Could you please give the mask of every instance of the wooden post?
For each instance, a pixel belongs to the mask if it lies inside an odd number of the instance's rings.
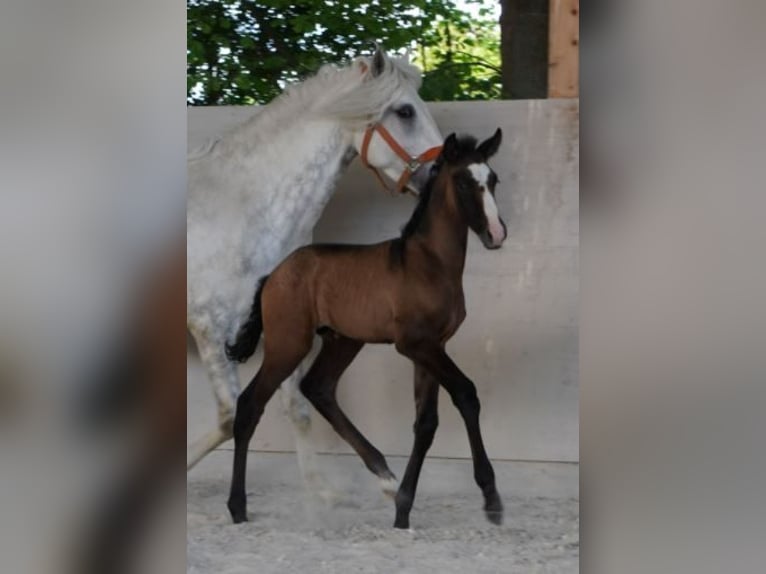
[[[500,21],[501,33],[502,89],[503,99],[526,99],[547,97],[548,91],[549,5],[549,0],[501,0],[501,12]]]
[[[574,98],[579,96],[579,0],[550,0],[549,47],[548,96],[552,98]]]

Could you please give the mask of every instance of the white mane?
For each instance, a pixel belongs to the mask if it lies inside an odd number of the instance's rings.
[[[291,123],[297,119],[318,118],[338,119],[351,128],[360,129],[381,117],[387,106],[399,91],[408,84],[417,91],[422,83],[420,70],[409,63],[407,57],[391,57],[385,56],[383,70],[374,77],[369,71],[372,62],[366,57],[357,58],[351,65],[340,67],[330,64],[322,66],[316,74],[299,83],[290,86],[279,96],[265,106],[249,120],[234,130],[220,142],[241,148],[257,145],[262,135],[279,133],[279,128]],[[194,154],[195,158],[212,150],[211,144],[208,149]]]
[[[384,69],[375,77],[360,73],[359,60],[352,66],[340,69],[325,65],[312,80],[303,84],[308,93],[308,97],[313,97],[310,93],[315,81],[317,85],[316,90],[323,93],[322,97],[316,101],[315,113],[340,118],[346,122],[366,124],[379,119],[386,107],[392,100],[397,92],[408,84],[418,91],[422,82],[420,70],[408,62],[406,58],[392,58],[386,57]],[[371,65],[369,59],[360,59],[366,67]]]

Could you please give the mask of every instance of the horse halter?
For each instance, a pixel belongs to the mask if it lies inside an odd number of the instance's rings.
[[[374,123],[367,128],[364,135],[360,157],[364,166],[372,170],[383,187],[386,191],[391,191],[390,187],[385,182],[378,169],[370,164],[367,159],[368,149],[373,134],[376,130],[382,138],[396,154],[397,156],[405,162],[405,168],[402,173],[397,182],[395,190],[398,193],[403,193],[411,177],[423,164],[435,160],[441,152],[443,146],[436,146],[429,149],[418,156],[412,156],[405,151],[382,124],[378,123]],[[417,195],[414,191],[413,194]]]

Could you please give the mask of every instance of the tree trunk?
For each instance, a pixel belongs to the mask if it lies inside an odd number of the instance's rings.
[[[502,97],[508,99],[547,98],[548,58],[548,36],[549,0],[501,0],[501,14],[500,18],[501,36],[502,80]]]

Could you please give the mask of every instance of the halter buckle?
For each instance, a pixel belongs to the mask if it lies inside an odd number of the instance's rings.
[[[406,165],[406,168],[411,174],[421,167],[422,163],[419,158],[415,157],[411,157],[409,161]]]
[[[377,168],[373,166],[368,162],[367,157],[368,148],[374,132],[377,131],[380,136],[404,163],[405,167],[400,176],[395,191],[402,193],[405,189],[411,191],[416,195],[418,194],[407,187],[410,178],[424,163],[434,160],[436,156],[441,151],[441,146],[431,148],[425,152],[418,156],[412,156],[402,148],[385,128],[379,123],[374,123],[369,125],[365,131],[360,152],[361,162],[373,172],[384,189],[391,191]]]

